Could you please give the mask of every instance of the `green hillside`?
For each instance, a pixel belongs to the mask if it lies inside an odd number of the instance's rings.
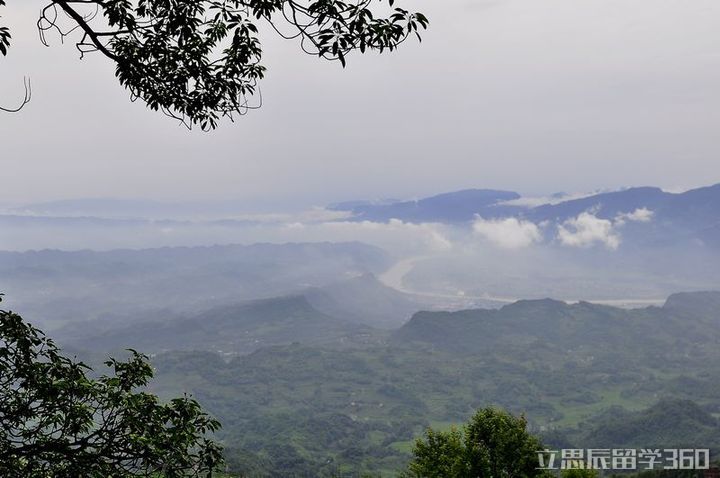
[[[91,336],[69,344],[95,351],[117,350],[130,347],[150,353],[174,350],[205,350],[230,355],[246,354],[265,346],[300,342],[310,344],[324,344],[331,343],[342,346],[377,342],[384,335],[372,328],[331,317],[313,308],[303,296],[293,296],[247,302],[242,304],[218,307],[199,314],[184,318],[173,317],[165,320],[151,320],[122,327]]]
[[[442,428],[465,421],[475,409],[494,404],[527,416],[534,431],[543,434],[549,444],[583,447],[614,445],[715,447],[720,441],[720,432],[711,414],[720,411],[720,351],[715,317],[711,314],[687,313],[676,307],[650,308],[630,311],[581,303],[573,305],[548,300],[519,302],[497,311],[466,311],[455,313],[420,313],[393,335],[391,342],[350,348],[296,344],[262,348],[251,354],[226,360],[207,352],[175,352],[158,355],[153,361],[157,369],[157,391],[163,395],[189,390],[225,424],[221,435],[228,447],[228,456],[235,471],[264,470],[259,476],[290,476],[288,472],[330,474],[336,470],[378,472],[390,476],[405,464],[413,440],[429,425]]]

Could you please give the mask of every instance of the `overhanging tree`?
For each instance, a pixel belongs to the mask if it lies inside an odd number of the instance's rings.
[[[81,56],[89,52],[99,52],[116,64],[116,77],[130,92],[131,98],[143,100],[152,110],[160,110],[188,125],[198,124],[204,129],[214,129],[221,117],[232,118],[260,105],[252,100],[258,94],[257,86],[266,71],[261,62],[261,46],[258,36],[258,22],[265,22],[284,38],[299,39],[301,48],[308,53],[345,64],[347,55],[352,51],[392,51],[408,38],[428,27],[427,17],[393,5],[396,0],[376,0],[377,8],[371,8],[372,0],[146,0],[51,0],[42,11],[38,24],[44,44],[48,33],[57,33],[62,38],[75,34]],[[0,53],[5,54],[9,45],[9,31],[0,29]],[[386,15],[377,15],[385,2]]]
[[[177,398],[163,405],[155,395],[142,391],[152,376],[152,369],[143,355],[134,352],[126,362],[111,359],[105,363],[113,370],[112,374],[95,379],[88,377],[89,367],[63,356],[53,342],[15,313],[0,310],[0,476],[10,478],[83,477],[152,477],[156,478],[209,477],[222,463],[221,448],[206,435],[218,429],[220,424],[204,412],[196,401],[188,397]]]
[[[16,112],[23,108],[31,99],[31,91],[29,79],[24,79],[25,95],[23,100],[18,106],[12,107],[8,107],[0,106],[0,111],[9,112]],[[0,25],[0,55],[5,56],[7,53],[8,48],[10,45],[10,32],[8,27]],[[0,0],[0,7],[5,6],[5,0]]]

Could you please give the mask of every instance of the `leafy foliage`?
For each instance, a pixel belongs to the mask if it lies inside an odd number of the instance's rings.
[[[315,0],[305,3],[287,0],[53,0],[43,10],[38,26],[42,35],[52,30],[65,37],[79,28],[83,33],[76,45],[81,52],[99,51],[115,62],[117,79],[130,91],[132,98],[143,99],[152,110],[160,110],[188,125],[198,124],[204,129],[214,129],[220,117],[232,118],[257,106],[250,102],[266,69],[260,62],[262,52],[256,22],[267,22],[285,38],[300,39],[303,50],[321,57],[340,61],[344,67],[347,54],[353,50],[392,51],[408,38],[429,26],[425,15],[396,7],[385,17],[376,17],[370,6],[372,0],[349,2],[334,0]],[[64,29],[58,19],[68,15],[75,25]],[[103,26],[96,29],[95,17],[100,17]],[[89,5],[96,10],[85,13]],[[389,6],[393,6],[395,0],[388,0]]]
[[[516,417],[502,410],[491,408],[485,408],[477,412],[461,431],[454,428],[448,432],[436,432],[429,428],[425,438],[417,441],[413,450],[413,459],[408,466],[405,476],[409,478],[464,478],[487,477],[527,477],[544,476],[544,472],[537,469],[539,465],[537,451],[543,449],[539,440],[526,431],[527,423],[524,417]]]
[[[10,37],[11,39],[10,33],[8,27],[2,26],[0,24],[0,52],[4,57],[7,53],[7,50],[10,45]],[[0,0],[0,7],[5,6],[5,0]]]
[[[599,470],[594,469],[580,468],[569,468],[561,471],[561,478],[600,478]]]
[[[718,468],[718,463],[716,462],[711,464],[710,472],[706,470],[686,469],[665,469],[645,470],[634,473],[619,473],[611,474],[610,477],[615,478],[696,478],[704,478],[708,476],[713,476],[713,472]]]
[[[208,477],[223,462],[219,445],[204,436],[219,429],[219,422],[204,413],[196,401],[187,397],[173,399],[167,404],[161,404],[155,395],[137,390],[146,386],[153,373],[145,356],[133,351],[130,359],[124,362],[111,359],[105,363],[114,370],[114,374],[96,379],[88,378],[89,367],[62,355],[54,342],[15,313],[0,311],[0,461],[0,475],[7,477],[88,476],[138,477]]]

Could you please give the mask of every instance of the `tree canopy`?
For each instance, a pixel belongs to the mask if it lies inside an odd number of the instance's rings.
[[[91,370],[84,364],[63,356],[54,342],[15,313],[0,310],[0,465],[0,476],[11,478],[24,478],[72,476],[103,477],[209,477],[223,463],[220,446],[206,436],[219,428],[219,423],[204,412],[196,401],[186,396],[162,404],[155,395],[142,391],[152,376],[152,370],[145,356],[134,351],[126,362],[110,359],[106,363],[114,373],[94,379],[87,375]]]
[[[428,429],[425,438],[417,440],[413,450],[413,458],[404,475],[407,478],[524,478],[545,476],[545,472],[539,469],[538,451],[543,449],[541,442],[526,430],[527,423],[524,417],[516,417],[502,410],[491,408],[485,408],[477,412],[461,430],[454,428],[446,432]]]
[[[420,37],[419,32],[428,26],[427,18],[394,5],[395,0],[377,0],[378,7],[371,8],[372,0],[310,0],[306,1],[284,0],[51,0],[42,10],[38,25],[43,43],[47,44],[48,34],[54,33],[63,38],[76,34],[76,44],[81,56],[90,52],[99,52],[116,64],[115,74],[121,84],[130,91],[131,98],[143,100],[152,110],[160,110],[189,126],[199,125],[204,129],[214,129],[222,116],[230,119],[260,105],[258,83],[266,73],[261,62],[262,51],[258,33],[259,22],[265,22],[285,39],[298,39],[304,52],[345,64],[350,51],[392,51],[412,35]],[[0,53],[5,55],[10,45],[10,31],[0,26]],[[378,9],[387,11],[380,15]]]

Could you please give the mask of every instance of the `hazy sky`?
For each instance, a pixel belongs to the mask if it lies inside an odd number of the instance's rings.
[[[263,37],[268,76],[261,86],[266,106],[213,133],[190,132],[138,103],[132,104],[113,76],[113,65],[98,55],[79,61],[73,45],[53,40],[52,48],[41,47],[33,24],[43,1],[15,1],[3,10],[3,22],[12,26],[15,40],[9,57],[0,60],[0,99],[9,105],[21,94],[23,74],[31,75],[35,92],[32,103],[18,115],[0,114],[0,203],[84,197],[137,197],[163,199],[277,198],[317,204],[335,200],[374,197],[410,197],[468,187],[505,188],[531,194],[650,184],[672,189],[720,182],[720,3],[716,0],[423,0],[403,2],[406,7],[426,12],[432,24],[421,45],[410,44],[394,55],[352,57],[347,70],[302,54],[296,43],[267,34]]]

